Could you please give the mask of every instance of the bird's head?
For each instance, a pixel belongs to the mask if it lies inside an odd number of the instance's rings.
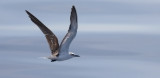
[[[73,53],[74,52],[69,52],[69,56],[70,55],[73,57],[80,57],[80,56]]]

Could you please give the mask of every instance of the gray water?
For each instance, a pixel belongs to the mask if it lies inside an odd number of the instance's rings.
[[[41,59],[40,57],[46,56],[50,56],[50,51],[46,40],[44,36],[24,36],[6,37],[0,38],[1,43],[0,46],[0,78],[88,78],[86,77],[93,78],[159,78],[160,76],[159,74],[160,70],[160,50],[159,45],[160,47],[160,41],[159,43],[160,38],[159,35],[149,35],[139,34],[107,33],[109,34],[101,33],[79,33],[75,39],[72,43],[70,47],[70,51],[80,55],[82,57],[77,58],[73,58],[69,60],[58,62],[50,62],[50,60],[46,59]],[[63,36],[59,36],[60,40],[64,37]]]
[[[160,44],[159,39],[160,41],[160,9],[159,11],[160,4],[160,0],[95,0],[0,0],[0,65],[0,78],[160,78],[160,47],[159,49]],[[78,33],[75,39],[72,43],[70,47],[70,51],[80,55],[81,57],[68,60],[60,62],[49,62],[51,61],[46,59],[42,59],[39,57],[50,56],[50,51],[47,42],[44,36],[40,30],[32,23],[25,12],[25,9],[29,11],[33,14],[55,33],[59,39],[59,43],[67,31],[70,22],[69,20],[70,12],[72,5],[75,5],[78,15],[78,22],[79,24]]]

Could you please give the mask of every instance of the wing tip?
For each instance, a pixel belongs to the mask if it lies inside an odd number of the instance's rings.
[[[75,8],[75,5],[72,5],[72,8]]]
[[[27,12],[29,11],[25,10],[26,13],[29,13]]]
[[[74,4],[72,7],[72,10],[76,11]]]
[[[31,14],[29,11],[25,10],[25,11],[28,15],[32,15]]]
[[[75,6],[73,5],[71,9],[71,16],[74,15],[78,16],[77,15],[77,14]]]
[[[75,18],[77,23],[77,14],[75,6],[73,5],[71,9],[70,21],[71,20],[72,22]]]
[[[29,16],[30,18],[34,17],[34,18],[36,17],[32,15],[29,11],[25,10],[25,11]]]

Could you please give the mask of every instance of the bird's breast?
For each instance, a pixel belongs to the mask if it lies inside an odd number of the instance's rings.
[[[67,55],[59,55],[59,58],[58,56],[57,61],[61,61],[70,59],[71,58],[72,58],[69,54]]]

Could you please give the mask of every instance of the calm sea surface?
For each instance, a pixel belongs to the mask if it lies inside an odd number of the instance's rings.
[[[160,37],[159,35],[127,34],[120,34],[112,33],[108,34],[100,33],[89,33],[85,34],[80,32],[70,46],[70,51],[74,52],[75,54],[79,54],[81,57],[68,60],[60,62],[50,62],[50,60],[46,59],[41,59],[40,57],[46,56],[50,56],[50,51],[47,42],[43,36],[29,36],[1,37],[0,40],[0,78],[160,78],[159,71],[160,73],[160,47],[159,49],[160,43]],[[59,42],[62,40],[63,36],[59,36]]]

